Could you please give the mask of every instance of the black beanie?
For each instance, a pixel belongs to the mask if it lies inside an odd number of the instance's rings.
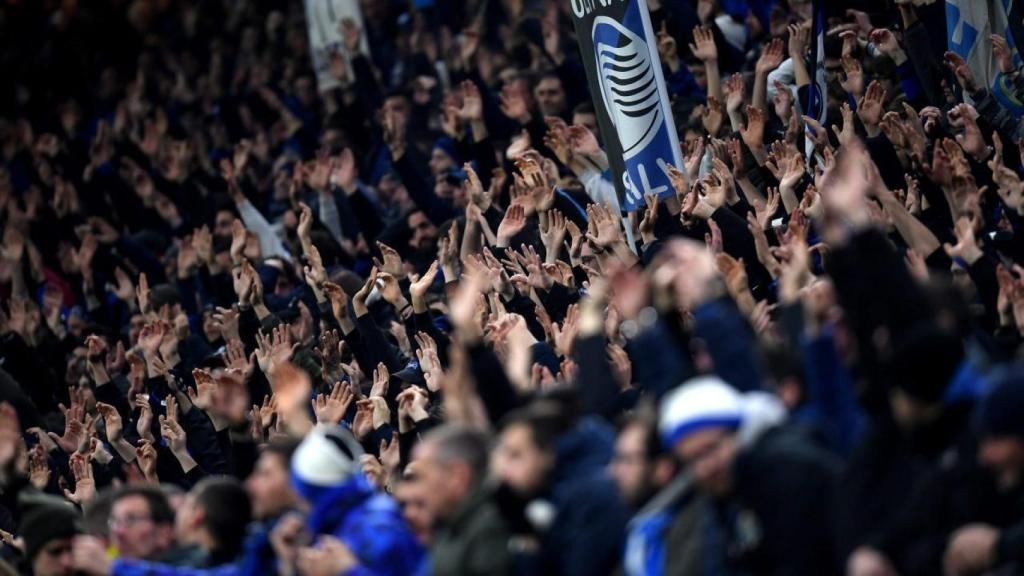
[[[1003,437],[1007,436],[1024,438],[1024,369],[1020,366],[1015,366],[1013,370],[1009,370],[995,378],[992,389],[988,395],[982,399],[978,415],[979,433],[980,437]]]
[[[25,556],[31,562],[43,546],[54,540],[72,537],[81,533],[80,524],[80,516],[75,508],[69,504],[65,505],[56,503],[43,503],[32,506],[22,517],[19,527],[19,534],[23,538],[25,546]]]
[[[959,338],[931,323],[923,323],[902,334],[895,344],[890,365],[891,382],[893,386],[902,390],[914,399],[924,402],[933,403],[941,400],[951,380],[958,370],[964,355],[963,344]]]

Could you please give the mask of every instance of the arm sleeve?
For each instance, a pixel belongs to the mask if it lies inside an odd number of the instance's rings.
[[[247,199],[237,204],[237,208],[246,228],[252,231],[258,236],[262,253],[265,258],[276,256],[280,257],[287,261],[291,262],[291,257],[287,249],[270,224],[262,214]]]

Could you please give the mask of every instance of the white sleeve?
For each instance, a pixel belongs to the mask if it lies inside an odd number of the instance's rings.
[[[272,226],[260,212],[247,199],[236,205],[245,227],[257,235],[263,257],[267,258],[277,256],[291,263],[290,254]]]

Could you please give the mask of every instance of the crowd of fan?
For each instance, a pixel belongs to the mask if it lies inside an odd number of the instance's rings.
[[[807,0],[647,0],[685,162],[669,171],[674,190],[627,215],[612,183],[566,1],[360,1],[363,20],[339,25],[344,48],[328,60],[336,88],[318,93],[302,2],[99,0],[91,2],[6,2],[0,9],[1,108],[0,250],[0,573],[63,574],[632,574],[1017,574],[1024,570],[1024,371],[1014,363],[1024,334],[1024,194],[1020,111],[984,87],[961,57],[942,51],[943,2],[829,2],[827,127],[800,113],[809,82],[812,3]],[[991,37],[995,62],[1015,99],[1024,100],[1024,81],[1006,39]]]

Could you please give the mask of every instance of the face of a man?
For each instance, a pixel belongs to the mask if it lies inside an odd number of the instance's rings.
[[[544,77],[537,85],[534,90],[535,99],[543,115],[548,116],[559,116],[566,111],[566,99],[564,90],[561,82],[558,78],[552,77]]]
[[[676,446],[676,454],[691,473],[697,486],[703,491],[715,496],[724,496],[731,490],[731,469],[737,450],[734,433],[727,428],[717,427],[699,430],[683,438]]]
[[[409,216],[407,222],[412,234],[410,241],[410,246],[417,250],[429,248],[437,236],[437,230],[433,223],[432,224],[422,211],[417,211]]]
[[[650,486],[651,466],[645,448],[645,433],[641,425],[631,425],[622,430],[617,439],[613,457],[610,467],[610,473],[617,485],[624,499],[632,505],[637,506],[650,492]]]
[[[175,520],[175,534],[178,542],[185,544],[191,544],[195,542],[195,536],[199,527],[201,526],[200,517],[201,511],[197,506],[195,497],[190,494],[185,494],[180,505],[175,507],[176,511]]]
[[[444,519],[452,514],[460,502],[466,495],[466,483],[456,476],[466,472],[465,465],[461,463],[455,464],[438,462],[436,445],[430,441],[417,445],[413,458],[417,463],[416,472],[416,478],[422,488],[422,500],[428,514],[435,519]],[[458,466],[462,469],[457,471],[453,470],[453,466]]]
[[[295,502],[296,497],[291,485],[287,467],[278,454],[270,453],[264,453],[259,458],[253,471],[246,480],[245,489],[252,503],[253,514],[255,518],[262,520],[279,516],[289,509]]]
[[[154,522],[147,501],[143,496],[132,496],[122,497],[113,503],[109,519],[111,538],[121,556],[134,559],[153,559],[170,547],[174,527],[169,525],[159,525]]]
[[[231,212],[226,210],[221,210],[215,214],[214,233],[216,236],[227,237],[231,237],[232,233],[232,224],[235,218]]]
[[[540,491],[548,474],[555,464],[553,456],[539,448],[534,442],[531,431],[526,425],[511,425],[502,432],[494,464],[496,475],[500,480],[520,496],[528,497]]]
[[[52,540],[43,546],[32,561],[32,571],[35,576],[71,576],[75,573],[73,564],[71,539],[64,538]]]
[[[978,460],[981,464],[994,472],[1000,485],[1004,489],[1011,490],[1019,486],[1024,474],[1024,439],[1007,436],[1001,437],[987,437],[980,442],[978,450]]]
[[[414,460],[406,467],[406,476],[396,489],[395,496],[400,506],[403,517],[419,541],[425,545],[429,545],[431,538],[431,527],[433,523],[433,519],[428,510],[424,497],[424,487],[418,476],[419,465]]]
[[[451,157],[443,150],[439,148],[435,148],[431,151],[431,155],[428,164],[432,175],[436,176],[441,174],[455,165]]]
[[[581,125],[585,127],[600,140],[600,133],[596,114],[590,113],[574,113],[572,120],[572,125]]]

